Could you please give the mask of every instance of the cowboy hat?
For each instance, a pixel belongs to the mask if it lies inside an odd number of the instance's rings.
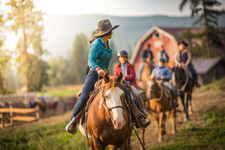
[[[110,32],[118,27],[119,27],[119,25],[115,25],[113,28],[109,20],[107,19],[103,20],[101,20],[98,24],[98,29],[93,33],[95,34],[93,34],[95,38],[102,36]]]
[[[183,44],[186,48],[188,45],[188,43],[183,40],[182,40],[178,42],[178,45]]]

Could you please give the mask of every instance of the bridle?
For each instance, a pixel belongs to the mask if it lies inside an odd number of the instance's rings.
[[[113,118],[111,114],[110,113],[111,110],[118,108],[121,108],[124,112],[124,107],[119,105],[117,106],[111,107],[109,108],[106,103],[106,97],[104,95],[104,91],[103,93],[104,89],[104,87],[108,84],[106,84],[101,87],[100,88],[100,92],[102,92],[101,97],[100,103],[103,105],[107,113],[110,120],[113,121]]]
[[[158,98],[154,97],[156,101],[159,101],[157,102],[161,101],[161,100],[163,96],[163,90],[162,86],[159,85],[160,91],[160,97]],[[155,91],[156,90],[154,90],[149,87],[149,90],[147,90],[151,93]],[[154,95],[155,95],[155,94],[154,93]]]

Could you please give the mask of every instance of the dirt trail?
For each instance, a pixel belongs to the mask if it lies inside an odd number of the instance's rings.
[[[188,123],[190,123],[194,125],[202,126],[203,122],[199,112],[203,112],[213,106],[217,107],[219,109],[224,109],[225,107],[225,92],[215,93],[209,92],[211,93],[202,93],[197,90],[193,93],[192,105],[194,114],[190,115],[190,119],[188,122],[184,122],[183,115],[183,107],[181,103],[181,100],[179,100],[179,105],[176,120],[177,132],[176,134],[172,134],[172,130],[171,125],[168,121],[166,124],[166,130],[167,134],[165,135],[164,136],[164,142],[158,142],[158,129],[157,124],[154,118],[155,117],[149,116],[152,121],[152,123],[146,130],[145,134],[145,138],[146,146],[145,144],[146,149],[155,147],[163,145],[169,145],[173,143],[174,143],[175,139],[177,139],[183,136],[181,132],[179,131]],[[137,138],[138,137],[134,137],[132,143],[133,149],[136,150],[140,148],[140,144]]]

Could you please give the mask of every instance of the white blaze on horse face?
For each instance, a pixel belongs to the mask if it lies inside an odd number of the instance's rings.
[[[120,87],[115,87],[114,90],[110,89],[105,92],[106,100],[106,104],[108,108],[112,108],[118,106],[123,106],[121,100],[121,95],[124,94],[124,91],[119,88]],[[113,124],[116,129],[121,129],[125,124],[123,116],[123,109],[120,107],[116,108],[115,108],[111,110],[113,114]]]
[[[150,89],[153,85],[154,84],[153,81],[149,81],[147,82],[149,87]]]

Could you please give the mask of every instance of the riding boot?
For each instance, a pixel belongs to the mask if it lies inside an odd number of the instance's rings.
[[[141,128],[146,128],[149,124],[150,126],[151,121],[147,121],[147,123],[145,119],[147,117],[143,115],[134,104],[130,103],[130,105],[129,103],[130,109],[132,113],[136,119],[134,119],[135,121],[135,126],[138,128],[143,127]]]
[[[202,86],[201,85],[198,81],[199,80],[194,80],[194,82],[197,88]]]
[[[85,109],[83,109],[75,116],[77,117],[73,117],[70,121],[65,128],[67,132],[68,132],[74,135],[74,133],[75,135],[78,129],[78,125],[80,121],[80,119],[82,115],[83,114]]]

